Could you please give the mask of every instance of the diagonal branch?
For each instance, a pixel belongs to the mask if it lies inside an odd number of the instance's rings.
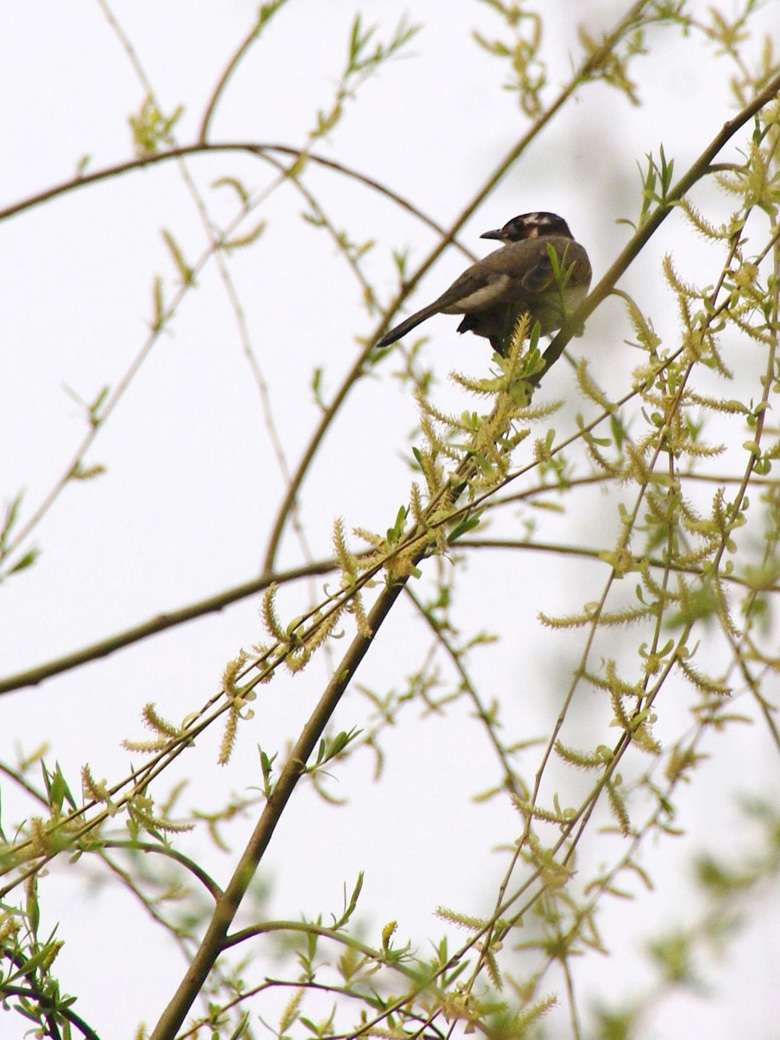
[[[731,120],[725,123],[719,133],[672,188],[667,196],[640,227],[578,310],[572,317],[568,325],[557,334],[544,354],[545,366],[536,378],[542,378],[546,371],[557,361],[576,329],[612,291],[619,280],[663,222],[677,205],[699,181],[713,171],[713,162],[717,155],[740,129],[768,104],[774,100],[780,91],[780,73],[778,73],[762,91]]]
[[[368,615],[370,634],[356,635],[302,731],[292,751],[229,883],[218,903],[201,945],[178,988],[151,1035],[150,1040],[172,1040],[200,991],[217,958],[226,945],[228,930],[280,819],[305,768],[307,762],[348,685],[367,652],[382,624],[408,580],[408,576],[386,588]]]

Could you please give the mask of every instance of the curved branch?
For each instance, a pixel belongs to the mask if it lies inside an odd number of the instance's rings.
[[[140,169],[159,161],[177,160],[188,155],[221,151],[246,151],[265,159],[267,151],[277,151],[299,158],[305,155],[300,150],[284,145],[262,145],[240,143],[217,145],[197,145],[170,149],[164,153],[142,157],[48,189],[0,211],[0,220],[13,216],[81,187]],[[158,328],[153,328],[146,342],[104,407],[100,423],[93,423],[78,449],[74,459],[41,504],[6,549],[9,554],[19,545],[48,510],[70,480],[76,467],[106,419],[122,396],[159,335],[162,325]],[[441,234],[446,234],[442,228],[400,196],[376,182],[334,161],[306,153],[305,158],[357,180],[387,196]],[[279,513],[282,523],[286,522],[295,499],[297,484],[293,476]],[[191,283],[184,283],[166,312],[166,320],[173,313]],[[210,247],[192,270],[196,273],[218,247],[213,241]],[[312,456],[320,442],[322,433],[318,428],[312,443]],[[362,359],[350,374],[349,385],[356,379],[362,365]],[[281,531],[278,518],[274,530],[274,546],[278,541]],[[473,261],[473,255],[462,246],[457,246]],[[344,397],[337,397],[337,408]],[[296,476],[302,477],[300,465]],[[265,572],[273,569],[265,566]]]
[[[311,576],[330,573],[338,567],[337,562],[331,559],[317,562],[273,574],[266,574],[213,596],[168,613],[163,614],[64,656],[0,680],[0,695],[28,686],[34,686],[52,676],[72,669],[93,660],[106,656],[123,647],[209,613],[220,611],[229,605],[266,589],[273,583],[282,584]]]
[[[260,35],[263,29],[272,16],[285,4],[288,0],[275,0],[275,3],[262,5],[255,25],[242,41],[227,65],[214,90],[207,104],[202,121],[198,139],[200,143],[205,143],[213,113],[223,93],[228,82],[243,58]]]
[[[569,546],[560,544],[504,538],[461,538],[456,543],[457,549],[537,550],[546,553],[573,556],[579,559],[586,559],[612,566],[609,557],[611,550],[600,550],[583,546]],[[677,573],[703,577],[707,572],[703,566],[692,564],[684,565],[670,562],[659,557],[642,557],[652,567]],[[724,574],[719,577],[722,581],[748,589],[754,588],[749,581],[735,574]],[[780,584],[775,583],[761,588],[763,593],[780,593]]]
[[[341,163],[310,152],[280,143],[256,143],[245,141],[238,142],[208,143],[199,142],[140,157],[110,166],[91,174],[86,174],[44,190],[21,201],[0,209],[0,221],[13,217],[83,187],[134,172],[156,164],[202,154],[245,152],[262,158],[268,152],[276,152],[298,159],[304,159],[352,179],[387,198],[440,235],[447,236],[447,231],[406,199],[380,182]],[[475,255],[463,245],[451,238],[455,246],[468,258],[473,261]]]
[[[200,865],[187,856],[170,846],[148,842],[125,840],[101,840],[97,848],[87,851],[100,853],[106,849],[115,849],[133,852],[154,853],[173,860],[192,874],[200,881],[215,901],[221,897],[222,889]]]
[[[385,960],[387,965],[413,978],[417,973],[405,968],[399,963],[388,961],[386,955],[342,931],[306,921],[286,920],[272,920],[246,927],[225,937],[223,948],[227,949],[259,935],[282,931],[300,933],[330,939],[347,947],[370,959],[377,961]]]

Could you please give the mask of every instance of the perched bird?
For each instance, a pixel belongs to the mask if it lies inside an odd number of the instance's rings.
[[[486,232],[480,238],[497,240],[505,244],[470,267],[434,302],[412,315],[387,333],[379,342],[380,347],[391,344],[436,313],[465,315],[456,330],[461,333],[469,331],[489,339],[494,350],[503,355],[508,347],[517,321],[522,314],[529,313],[532,323],[539,321],[542,334],[548,334],[560,328],[566,316],[572,313],[585,298],[591,281],[592,269],[585,249],[575,241],[566,222],[554,213],[532,212],[515,217],[500,229]],[[550,246],[557,257],[559,270],[557,277],[550,255]]]

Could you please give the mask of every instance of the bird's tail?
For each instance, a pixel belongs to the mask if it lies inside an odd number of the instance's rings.
[[[439,311],[438,307],[434,305],[431,305],[413,314],[391,330],[378,342],[377,346],[381,348],[387,346],[399,340],[419,324]]]

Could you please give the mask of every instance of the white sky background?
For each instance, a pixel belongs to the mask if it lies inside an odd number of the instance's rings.
[[[0,592],[0,673],[11,674],[258,575],[268,527],[283,489],[229,305],[212,263],[150,356],[85,461],[108,468],[101,479],[70,486],[34,534],[42,559]],[[153,277],[162,273],[171,296],[176,275],[159,229],[169,228],[190,260],[204,248],[203,228],[172,162],[66,196],[0,224],[0,495],[7,500],[24,486],[26,511],[35,508],[64,469],[85,432],[83,417],[64,385],[88,401],[119,381],[147,335]],[[449,720],[408,718],[386,736],[387,772],[373,785],[367,754],[336,770],[332,790],[351,804],[335,810],[299,790],[271,848],[271,917],[340,910],[342,885],[367,871],[362,907],[374,942],[387,919],[421,945],[444,929],[431,915],[439,903],[477,914],[488,909],[505,860],[491,851],[518,827],[508,809],[472,805],[470,796],[496,782],[496,765],[460,711]],[[386,184],[446,227],[526,127],[513,95],[499,90],[505,71],[472,42],[472,27],[491,37],[503,29],[488,7],[469,0],[418,0],[409,19],[425,26],[406,53],[365,86],[330,139],[314,149]],[[458,237],[480,255],[479,234],[528,209],[560,211],[589,251],[597,279],[628,237],[617,218],[637,216],[637,160],[662,142],[680,172],[706,147],[727,115],[729,63],[664,29],[660,49],[633,66],[644,106],[638,110],[609,88],[592,84],[536,143]],[[127,117],[141,108],[144,92],[96,2],[30,3],[1,8],[0,207],[69,178],[84,154],[94,170],[132,157]],[[118,746],[124,737],[144,739],[138,711],[149,700],[178,721],[216,692],[224,663],[263,635],[254,598],[30,689],[0,698],[0,758],[49,742],[75,792],[81,763],[112,781],[126,774],[131,758]],[[376,321],[362,309],[359,288],[327,237],[301,221],[302,199],[287,185],[253,215],[269,221],[261,243],[232,257],[233,273],[290,465],[294,467],[319,416],[308,385],[313,368],[323,367],[325,397],[337,387]],[[576,650],[538,625],[535,613],[579,610],[583,593],[571,575],[598,586],[592,563],[573,568],[567,558],[484,555],[473,558],[461,582],[463,629],[501,630],[504,642],[472,660],[473,673],[530,735],[546,732],[558,709],[539,693]],[[44,911],[67,941],[57,964],[64,991],[80,995],[78,1009],[105,1037],[128,1036],[139,1020],[153,1025],[184,965],[122,894],[122,941],[117,940],[117,898],[57,866],[43,887]],[[327,108],[345,55],[354,0],[291,0],[240,68],[216,111],[211,139],[303,144],[317,108]],[[329,556],[332,519],[384,532],[407,497],[410,477],[400,455],[416,411],[390,374],[398,365],[393,357],[353,392],[303,490],[303,516],[314,557]],[[605,906],[601,930],[616,956],[584,967],[582,976],[602,999],[649,984],[640,939],[680,912],[686,857],[734,824],[734,792],[778,791],[777,766],[756,728],[728,735],[683,803],[688,842],[665,843],[649,866],[658,890],[635,905]],[[189,143],[223,67],[251,23],[256,4],[122,0],[112,5],[166,111],[186,105],[176,136]],[[779,916],[776,901],[709,978],[723,999],[673,999],[647,1027],[647,1037],[776,1037]],[[227,771],[215,767],[217,734],[202,741],[184,805],[209,808],[257,783],[256,742],[272,751],[297,731],[326,675],[324,660],[296,680],[284,675],[263,691]],[[434,242],[434,234],[380,196],[330,173],[309,169],[306,180],[334,222],[356,241],[377,240],[365,268],[386,302],[396,289],[391,250],[408,247],[414,264]],[[671,249],[696,272],[704,247],[672,217],[620,285],[639,297],[661,333],[673,337],[677,321],[661,283],[660,257]],[[608,300],[570,350],[593,357],[594,373],[610,393],[626,383],[639,356],[622,343],[630,334],[619,305]],[[445,379],[449,369],[486,373],[490,351],[472,336],[457,337],[453,318],[437,317],[427,327],[426,363],[435,366],[444,408],[477,407]],[[579,20],[595,33],[614,22],[627,3],[547,2],[554,87],[568,75]],[[240,176],[253,193],[270,181],[269,169],[254,158],[227,155],[190,160],[189,168],[219,221],[231,212],[232,194],[208,187],[220,175]],[[403,605],[383,630],[358,679],[381,690],[404,682],[398,654],[416,627]],[[540,538],[610,545],[616,518],[595,512],[574,517],[576,528],[542,514]],[[544,397],[573,399],[552,422],[559,434],[571,430],[580,408],[570,367],[562,361],[545,380]],[[422,307],[466,265],[452,248],[408,302]],[[367,0],[362,13],[386,40],[405,8],[393,0]],[[224,883],[235,860],[208,851],[204,858]],[[365,710],[346,699],[336,727],[349,729]],[[292,617],[307,603],[303,585],[280,599]],[[300,563],[298,543],[288,534],[279,565]],[[0,1016],[0,1036],[22,1036],[20,1019]],[[246,819],[230,835],[237,853],[253,821]],[[775,0],[763,12],[768,27],[779,11]]]

